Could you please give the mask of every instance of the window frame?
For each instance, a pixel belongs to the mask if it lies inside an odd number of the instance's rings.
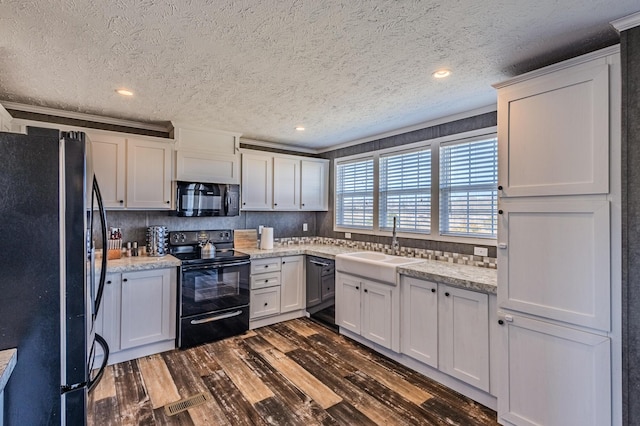
[[[333,188],[334,197],[333,204],[333,230],[337,232],[352,233],[377,236],[391,236],[393,232],[380,229],[379,222],[379,184],[380,156],[419,150],[429,146],[431,150],[431,225],[429,234],[423,233],[397,232],[398,237],[416,239],[439,241],[456,243],[475,244],[485,246],[496,246],[498,241],[494,237],[440,235],[440,146],[444,144],[472,142],[492,138],[497,138],[497,126],[490,127],[476,130],[413,143],[359,154],[336,158],[332,162],[334,179]],[[336,212],[337,166],[341,163],[357,161],[367,159],[374,159],[373,220],[373,229],[352,228],[336,225]]]

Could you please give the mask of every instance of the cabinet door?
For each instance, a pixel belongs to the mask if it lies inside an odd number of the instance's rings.
[[[304,308],[304,294],[305,286],[304,263],[304,256],[290,256],[282,258],[281,275],[281,301],[280,312],[284,313]]]
[[[103,337],[106,341],[109,347],[110,352],[114,353],[120,350],[120,325],[121,273],[107,274],[100,308],[96,317],[94,325],[95,332]],[[99,355],[102,355],[100,346],[96,345],[97,350]]]
[[[242,155],[242,210],[272,210],[273,196],[272,190],[273,186],[273,181],[272,177],[273,171],[273,157],[269,155],[252,154],[246,153]]]
[[[273,157],[273,206],[274,210],[292,210],[296,211],[300,209],[300,160],[296,159],[281,157]]]
[[[280,309],[281,289],[279,285],[275,287],[262,288],[260,289],[251,291],[250,315],[250,319],[256,319],[280,313]]]
[[[336,296],[336,324],[339,326],[358,334],[361,334],[361,289],[362,283],[357,279],[338,273],[336,276],[337,285],[339,290]]]
[[[89,135],[91,141],[93,165],[95,175],[98,181],[105,208],[110,209],[125,208],[126,170],[125,158],[126,152],[126,139],[122,137],[117,137],[96,133]]]
[[[362,307],[362,336],[384,347],[391,349],[392,343],[392,338],[391,334],[392,326],[392,290],[390,286],[363,280]]]
[[[438,368],[438,301],[437,284],[431,282],[410,277],[402,276],[401,281],[402,304],[401,309],[402,314],[401,337],[401,352],[435,368]]]
[[[171,209],[171,148],[168,143],[133,139],[128,139],[127,144],[127,207],[131,208],[152,209]]]
[[[530,425],[563,426],[567,425],[598,426],[611,424],[611,405],[610,338],[527,318],[502,314],[503,325],[501,329],[501,381],[498,391],[498,415],[501,423],[505,421],[515,425]]]
[[[592,62],[572,67],[499,89],[498,95],[499,183],[503,188],[502,196],[565,195],[607,193],[609,189],[609,70],[605,57]]]
[[[240,183],[240,166],[239,155],[227,155],[216,153],[186,150],[176,150],[176,179],[184,181],[220,183],[229,184],[236,184]]]
[[[301,160],[301,210],[317,211],[328,210],[328,197],[329,175],[329,162],[325,160]]]
[[[608,201],[572,201],[550,202],[503,202],[501,206],[503,213],[499,219],[499,228],[498,275],[499,286],[498,299],[499,307],[510,309],[556,320],[606,331],[610,330],[610,214]]]
[[[147,271],[124,273],[122,275],[121,326],[121,350],[146,344],[175,338],[175,327],[172,327],[176,320],[171,308],[176,302],[171,297],[171,274],[169,269],[160,269]]]
[[[485,391],[489,392],[489,346],[488,295],[462,289],[440,285],[439,293],[439,368],[446,373]]]

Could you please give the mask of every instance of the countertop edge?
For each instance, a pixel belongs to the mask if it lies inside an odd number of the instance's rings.
[[[17,349],[8,349],[6,350],[0,351],[0,393],[3,392],[5,387],[8,382],[11,375],[17,363]]]
[[[180,266],[180,260],[170,255],[166,255],[161,257],[142,256],[136,257],[124,257],[120,259],[108,260],[107,263],[107,273],[116,273],[131,272],[158,269],[171,268]],[[96,273],[100,273],[100,267],[96,268]]]
[[[416,270],[409,267],[398,267],[397,272],[401,275],[409,276],[410,277],[432,281],[455,287],[496,295],[497,293],[497,285],[462,279],[457,278],[440,274]]]

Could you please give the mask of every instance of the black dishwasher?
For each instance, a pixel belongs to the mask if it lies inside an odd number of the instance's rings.
[[[335,328],[335,264],[334,260],[313,256],[306,256],[306,310],[310,314],[311,318],[322,322]]]

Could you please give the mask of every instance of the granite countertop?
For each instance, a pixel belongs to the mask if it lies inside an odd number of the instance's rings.
[[[0,351],[0,393],[3,391],[10,377],[17,362],[17,349],[8,349],[6,350]]]
[[[452,286],[492,294],[497,294],[497,270],[494,269],[426,259],[422,262],[402,266],[398,266],[397,270],[400,274],[441,283]],[[311,255],[333,259],[339,254],[364,251],[360,248],[353,248],[320,244],[308,244],[304,245],[284,245],[267,250],[248,248],[236,249],[248,254],[254,259],[294,255]]]
[[[180,266],[180,260],[170,255],[166,255],[161,257],[143,256],[127,257],[123,257],[119,259],[111,259],[107,261],[107,273],[117,273],[137,271],[156,269],[168,268]],[[100,262],[98,261],[96,265],[96,273],[100,273]]]

